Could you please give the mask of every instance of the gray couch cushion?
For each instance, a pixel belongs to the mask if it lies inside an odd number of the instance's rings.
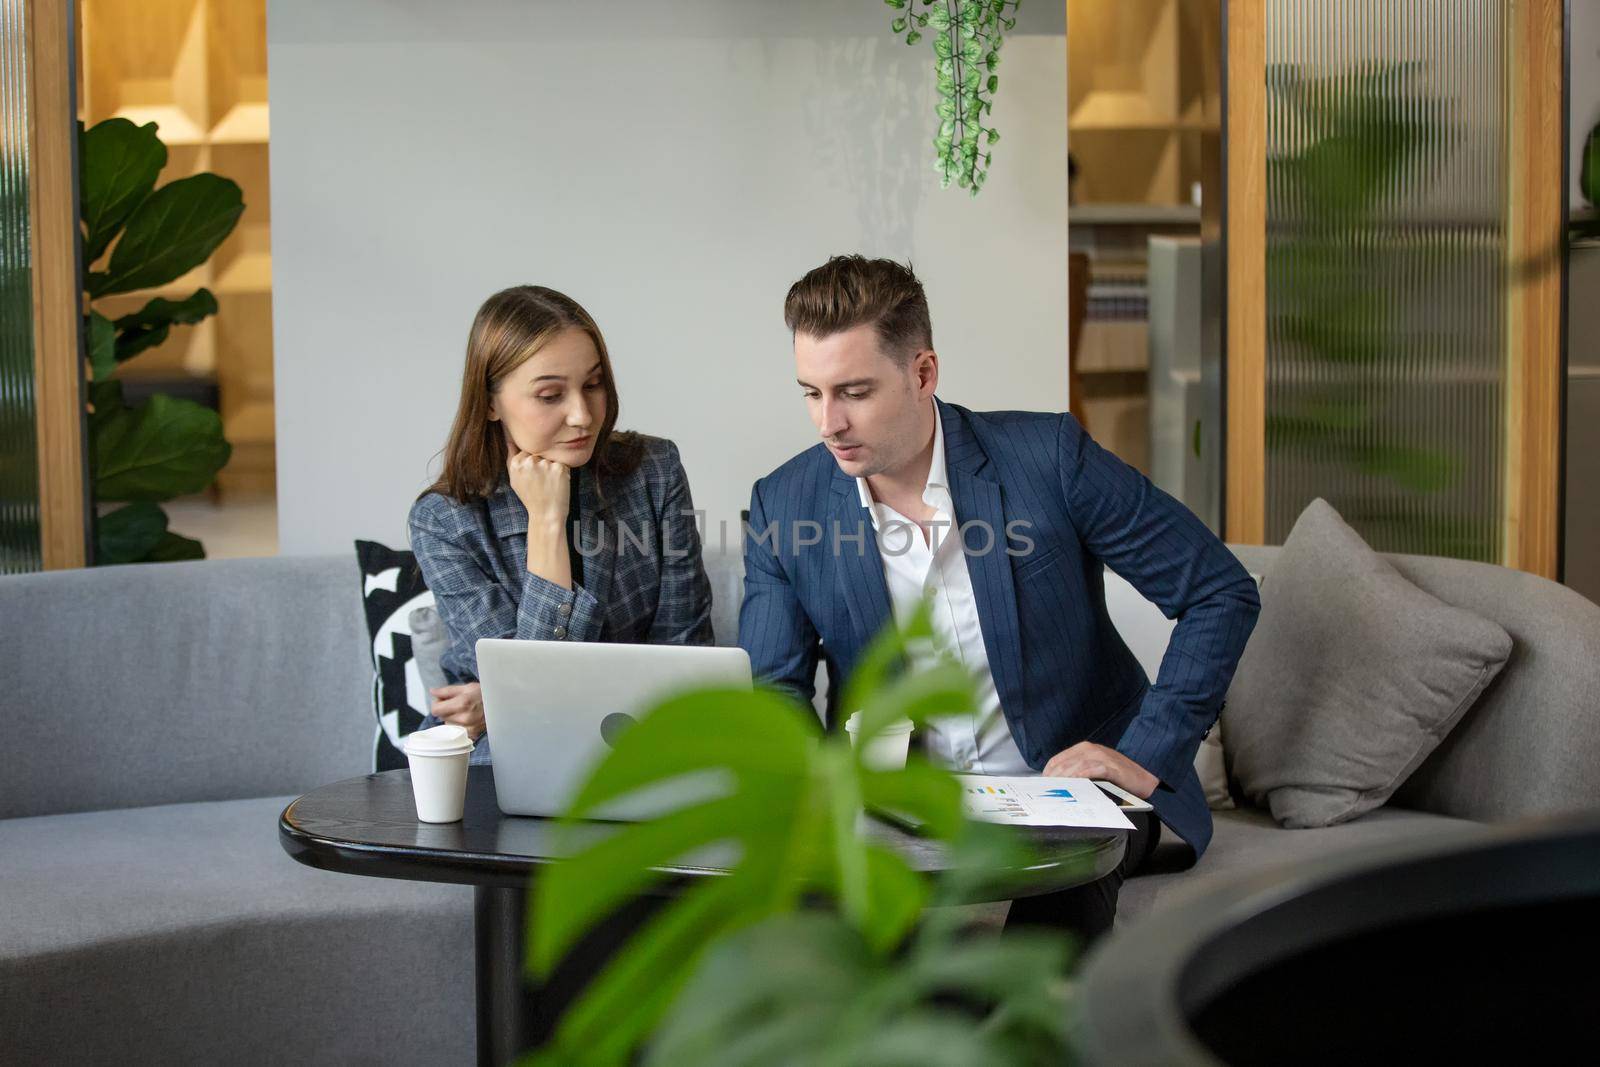
[[[15,994],[0,998],[0,1059],[6,1062],[141,1063],[466,1063],[474,1056],[472,888],[335,874],[306,867],[286,856],[277,840],[277,817],[292,797],[275,798],[0,820],[0,899],[6,903],[0,931],[0,987]],[[437,1018],[418,1026],[417,1004],[426,1002]]]
[[[0,578],[0,712],[12,737],[27,741],[12,746],[12,761],[0,779],[0,818],[189,801],[298,793],[369,769],[375,728],[370,713],[371,672],[355,567],[348,557],[244,559],[114,567]]]
[[[1505,664],[1512,640],[1500,625],[1448,604],[1413,585],[1375,552],[1320,498],[1306,508],[1264,581],[1262,615],[1233,680],[1223,717],[1230,766],[1245,793],[1289,828],[1326,826],[1354,818],[1383,804],[1435,747]]]
[[[1500,622],[1513,637],[1514,647],[1506,668],[1435,752],[1404,784],[1393,802],[1406,806],[1487,820],[1512,818],[1600,807],[1600,639],[1600,606],[1564,587],[1537,576],[1503,568],[1424,557],[1403,557],[1393,560],[1401,573],[1459,606]]]
[[[1329,827],[1291,831],[1280,828],[1266,811],[1248,808],[1214,813],[1214,836],[1203,858],[1191,868],[1172,870],[1177,864],[1162,863],[1168,856],[1181,851],[1192,857],[1185,847],[1165,836],[1149,866],[1154,870],[1166,869],[1168,873],[1137,874],[1123,885],[1118,902],[1118,922],[1133,921],[1190,893],[1207,889],[1215,879],[1282,864],[1291,864],[1340,850],[1442,832],[1476,832],[1488,829],[1483,824],[1431,814],[1385,807],[1357,819]]]
[[[1537,576],[1491,564],[1434,557],[1386,554],[1383,558],[1418,587],[1447,602],[1500,624],[1510,635],[1514,645],[1507,664],[1451,732],[1396,793],[1390,804],[1477,820],[1503,820],[1600,806],[1600,705],[1600,607],[1567,588]],[[1230,545],[1249,571],[1264,573],[1272,568],[1282,548]]]
[[[741,546],[730,536],[728,544],[722,546],[717,538],[709,538],[703,548],[703,560],[712,591],[712,621],[715,644],[724,647],[737,646],[739,615],[743,594],[743,563]]]
[[[708,538],[703,550],[705,567],[713,590],[712,619],[716,645],[726,647],[738,646],[739,617],[743,596],[743,566],[742,547],[730,533],[725,545],[717,538]],[[819,660],[815,682],[816,690],[812,704],[821,719],[825,714],[829,683],[826,665]]]

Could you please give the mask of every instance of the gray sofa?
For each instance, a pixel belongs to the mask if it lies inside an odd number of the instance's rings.
[[[277,841],[277,816],[293,795],[370,769],[374,724],[370,710],[371,671],[353,556],[221,561],[0,578],[0,637],[7,652],[0,683],[8,761],[0,775],[0,1062],[463,1063],[473,1059],[472,895],[470,888],[351,877],[309,869],[287,858]],[[1216,840],[1199,868],[1136,877],[1123,892],[1124,920],[1229,872],[1430,830],[1446,820],[1489,820],[1600,802],[1600,608],[1549,582],[1483,565],[1400,557],[1395,565],[1432,593],[1498,620],[1518,644],[1503,674],[1393,805],[1343,827],[1282,831],[1258,812],[1218,812]],[[737,556],[710,555],[718,641],[734,639],[741,578]],[[1134,611],[1117,620],[1134,644],[1157,648]],[[1273,550],[1239,549],[1251,570],[1265,570]]]
[[[374,737],[368,645],[355,555],[335,558],[234,560],[51,573],[0,579],[0,644],[7,652],[0,683],[10,761],[0,782],[0,1063],[468,1063],[475,1056],[471,888],[362,878],[314,870],[289,859],[278,842],[277,816],[298,793],[370,770]]]
[[[1127,882],[1119,902],[1119,923],[1131,921],[1190,893],[1202,892],[1237,873],[1415,835],[1428,835],[1447,825],[1476,825],[1600,806],[1600,607],[1563,586],[1525,573],[1491,565],[1431,557],[1385,555],[1406,579],[1442,600],[1497,622],[1513,637],[1513,650],[1505,668],[1387,805],[1351,822],[1318,829],[1281,829],[1264,810],[1247,808],[1214,811],[1215,835],[1201,863],[1187,870],[1188,850],[1167,838],[1146,873]],[[1268,574],[1279,548],[1232,546],[1252,574]],[[1140,643],[1132,629],[1153,619],[1125,609],[1112,615],[1138,652]]]

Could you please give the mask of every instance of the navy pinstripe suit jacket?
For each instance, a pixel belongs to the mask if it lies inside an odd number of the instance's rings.
[[[1189,510],[1095,443],[1068,414],[977,412],[935,401],[945,436],[947,468],[957,524],[982,523],[994,534],[994,548],[986,553],[983,526],[967,530],[968,563],[992,674],[1012,734],[1029,765],[1040,770],[1054,754],[1084,739],[1114,747],[1162,780],[1152,801],[1163,821],[1200,855],[1210,840],[1213,824],[1192,764],[1200,742],[1215,721],[1260,606],[1255,583],[1229,550]],[[740,638],[758,677],[810,701],[819,655],[830,667],[830,726],[837,717],[832,703],[869,640],[891,617],[890,601],[870,516],[861,505],[855,483],[819,443],[755,484],[748,523],[758,536],[776,522],[776,537],[747,536]],[[1115,630],[1104,603],[1103,567],[1110,566],[1177,622],[1154,685]]]

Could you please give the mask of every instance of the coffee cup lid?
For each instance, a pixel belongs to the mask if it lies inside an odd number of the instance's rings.
[[[414,732],[405,737],[405,750],[408,755],[449,756],[472,752],[474,745],[463,727],[450,724],[441,725]]]
[[[911,720],[903,718],[891,722],[882,727],[880,733],[891,734],[913,731],[914,725]],[[852,714],[846,722],[846,730],[853,733],[860,730],[862,712],[857,712]]]

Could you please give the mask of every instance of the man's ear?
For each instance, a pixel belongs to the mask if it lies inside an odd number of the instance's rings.
[[[918,351],[913,358],[913,369],[917,379],[919,393],[930,396],[936,391],[939,377],[938,356],[932,348]]]

